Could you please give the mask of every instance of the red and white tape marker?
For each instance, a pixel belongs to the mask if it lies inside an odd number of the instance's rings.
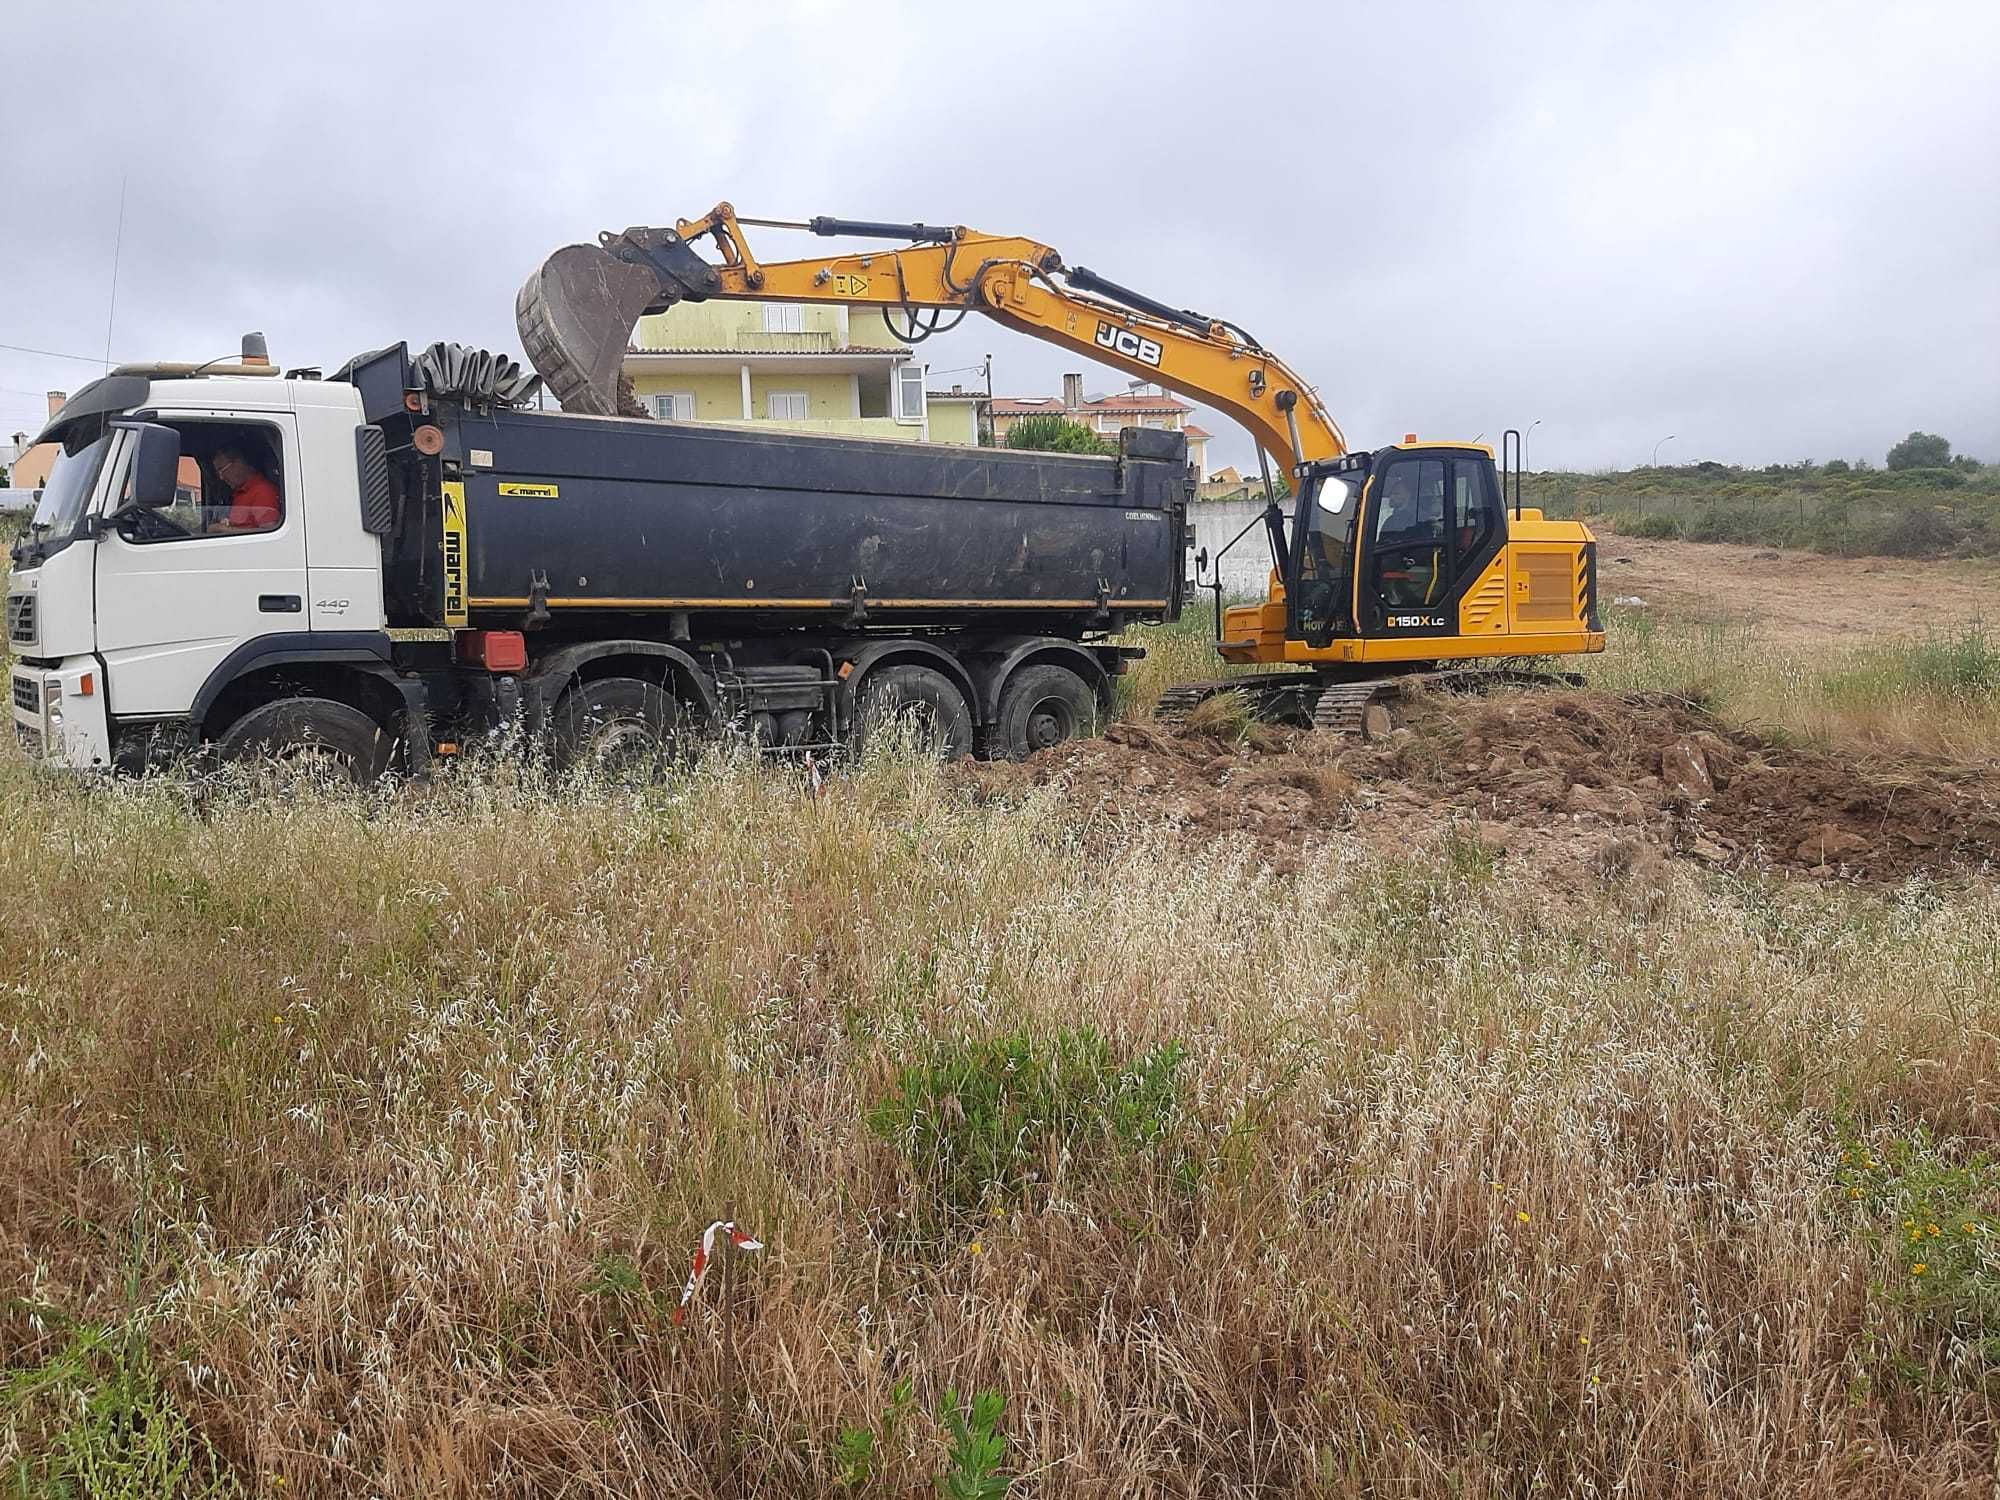
[[[714,1254],[717,1236],[726,1232],[731,1245],[740,1250],[754,1252],[764,1248],[763,1243],[740,1230],[733,1221],[715,1221],[705,1230],[693,1256],[691,1268],[679,1305],[671,1318],[676,1327],[682,1324],[687,1306],[692,1299],[704,1275],[708,1262]]]

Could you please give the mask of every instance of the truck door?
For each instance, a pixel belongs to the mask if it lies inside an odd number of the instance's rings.
[[[107,710],[117,716],[185,714],[209,673],[237,646],[256,637],[307,630],[305,520],[300,514],[295,422],[289,413],[182,416],[169,412],[152,419],[181,433],[180,483],[174,504],[162,510],[138,512],[101,534],[96,557],[96,634],[107,677]],[[106,492],[114,509],[126,480],[115,470]],[[114,466],[128,463],[127,449],[112,457]]]

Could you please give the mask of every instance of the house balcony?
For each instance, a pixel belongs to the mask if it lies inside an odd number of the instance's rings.
[[[839,348],[835,334],[829,331],[773,332],[754,330],[731,330],[724,346],[711,346],[640,344],[637,352],[644,354],[674,355],[678,354],[711,355],[736,353],[753,354],[797,354],[820,355],[835,353]]]

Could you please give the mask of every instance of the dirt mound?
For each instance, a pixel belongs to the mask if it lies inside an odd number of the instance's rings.
[[[1058,747],[1018,765],[981,765],[970,772],[986,796],[1057,781],[1078,803],[1124,818],[1160,821],[1195,834],[1245,833],[1266,845],[1281,864],[1329,828],[1407,844],[1414,825],[1461,820],[1497,849],[1559,844],[1601,863],[1605,846],[1634,844],[1718,866],[1766,867],[1878,881],[2000,867],[2000,769],[1771,744],[1676,699],[1580,692],[1519,692],[1473,701],[1432,697],[1399,706],[1397,733],[1374,744],[1255,725],[1242,736],[1115,724],[1103,739]]]

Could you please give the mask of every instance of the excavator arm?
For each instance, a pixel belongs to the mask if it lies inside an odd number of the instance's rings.
[[[949,227],[818,218],[801,223],[740,218],[726,202],[699,220],[678,222],[674,229],[636,227],[556,251],[529,280],[516,301],[524,350],[566,410],[600,414],[644,415],[621,372],[637,319],[685,302],[717,298],[882,307],[894,333],[913,342],[956,325],[950,314],[979,311],[1001,324],[1145,378],[1232,415],[1288,473],[1297,463],[1339,457],[1347,448],[1339,429],[1308,384],[1240,327],[1152,299],[1063,261],[1058,251],[1031,240]],[[745,223],[830,236],[901,239],[906,245],[821,259],[759,262],[743,234]],[[705,258],[694,247],[712,240],[721,263]]]

